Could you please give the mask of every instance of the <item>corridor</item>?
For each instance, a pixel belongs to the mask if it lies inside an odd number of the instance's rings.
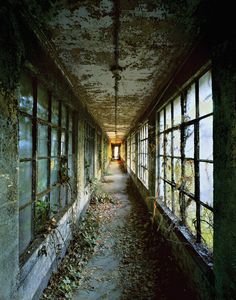
[[[112,300],[124,299],[128,300],[133,299],[137,300],[160,299],[195,299],[194,294],[191,293],[185,279],[181,275],[170,256],[170,252],[168,245],[164,244],[157,232],[152,226],[148,212],[145,206],[135,193],[130,185],[130,180],[128,175],[124,171],[122,163],[114,161],[110,163],[108,170],[108,175],[104,177],[104,182],[101,187],[105,192],[109,192],[118,201],[116,205],[112,206],[106,214],[110,214],[109,219],[102,224],[98,238],[99,243],[95,247],[95,252],[83,271],[81,275],[82,279],[78,289],[74,294],[73,300],[99,300],[103,299]]]

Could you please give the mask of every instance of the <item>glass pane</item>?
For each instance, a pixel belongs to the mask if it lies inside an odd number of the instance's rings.
[[[181,112],[181,106],[180,97],[179,97],[175,99],[173,104],[174,114],[173,121],[174,125],[177,125],[181,123],[181,117],[182,119]]]
[[[181,146],[181,139],[180,130],[174,130],[173,133],[173,150],[174,156],[176,156],[180,157],[181,155],[180,144]]]
[[[159,195],[158,199],[163,202],[164,202],[164,181],[160,179],[159,188]]]
[[[73,129],[73,115],[70,111],[69,118],[69,130],[72,131]]]
[[[186,100],[185,105],[185,109],[184,120],[187,121],[194,119],[195,119],[196,115],[195,97],[195,84],[193,84],[189,89],[187,92]]]
[[[169,179],[167,180],[172,181],[172,171],[171,162],[171,158],[167,158],[166,156],[166,166],[165,170],[166,172],[165,176],[166,174],[166,179]]]
[[[67,186],[61,186],[60,189],[60,194],[61,204],[63,208],[67,203]]]
[[[165,185],[166,195],[166,205],[172,212],[172,189],[171,184],[170,186],[167,182]]]
[[[38,124],[38,156],[40,157],[44,157],[48,156],[48,126],[44,125],[42,125]]]
[[[196,227],[197,223],[196,218],[196,205],[195,201],[190,198],[186,196],[185,197],[185,208],[186,224],[188,228],[193,235],[196,235]]]
[[[68,153],[69,155],[72,154],[72,132],[69,132],[69,136],[68,147]]]
[[[32,123],[30,118],[23,116],[19,116],[19,154],[20,158],[31,158],[32,156]]]
[[[212,207],[213,205],[213,164],[211,163],[200,162],[200,167],[199,165],[200,171],[200,200],[205,203]]]
[[[48,160],[46,159],[41,159],[39,160],[38,161],[38,178],[37,191],[38,193],[42,192],[47,189],[47,178],[48,170],[47,168],[48,164]]]
[[[35,229],[36,233],[44,232],[46,224],[49,218],[50,206],[49,198],[49,194],[46,194],[38,199],[35,204]]]
[[[185,184],[185,190],[194,194],[195,190],[195,174],[194,161],[192,160],[186,160],[185,163],[185,176],[184,180]]]
[[[186,126],[185,133],[185,145],[184,149],[185,157],[192,158],[194,158],[194,125],[192,125],[187,127]]]
[[[159,157],[159,176],[163,178],[164,178],[164,161],[163,157]]]
[[[181,219],[180,206],[179,195],[179,191],[175,189],[174,190],[174,202],[175,212],[174,210],[175,216],[176,216],[180,219]]]
[[[160,112],[159,116],[160,120],[158,121],[160,122],[159,125],[159,130],[160,132],[164,130],[164,109]]]
[[[173,159],[174,172],[173,177],[174,175],[174,181],[176,185],[176,186],[178,189],[181,185],[181,160],[179,159]]]
[[[68,159],[68,170],[69,168],[68,173],[69,177],[72,177],[73,175],[73,160],[72,156],[69,156]]]
[[[21,77],[20,82],[20,92],[19,107],[21,111],[24,111],[30,114],[32,114],[33,106],[33,97],[32,82],[30,77],[25,74],[24,73]]]
[[[20,203],[19,205],[20,207],[30,201],[31,201],[32,193],[32,163],[30,162],[20,162],[19,167],[19,199]]]
[[[19,249],[21,255],[24,251],[25,251],[31,240],[31,230],[32,210],[31,205],[30,205],[19,211]]]
[[[199,141],[200,159],[213,160],[213,117],[211,116],[201,120],[199,123]]]
[[[199,115],[201,116],[205,115],[209,113],[212,113],[213,109],[212,90],[211,72],[209,70],[207,73],[202,76],[199,80]]]
[[[159,139],[159,153],[162,155],[164,155],[164,134],[160,134]]]
[[[65,139],[66,141],[65,131],[62,131],[61,136],[61,155],[66,155],[66,142]]]
[[[59,188],[56,188],[52,190],[50,194],[50,212],[51,216],[55,215],[59,210],[60,206],[59,191]]]
[[[46,89],[40,84],[38,86],[38,94],[37,111],[37,116],[42,119],[47,120],[48,120],[48,94]]]
[[[205,243],[211,251],[213,248],[213,212],[202,206],[201,207],[201,234],[203,243]]]
[[[51,133],[51,156],[57,156],[58,154],[58,133],[57,129],[52,128]]]
[[[166,141],[166,155],[171,156],[172,154],[171,147],[172,147],[171,143],[172,139],[172,133],[170,132],[165,135]]]
[[[51,122],[54,124],[58,125],[59,107],[59,102],[57,101],[53,98],[52,99],[52,107],[51,118]]]
[[[67,118],[66,120],[67,116],[67,111],[65,106],[63,105],[62,104],[61,113],[62,116],[61,121],[61,126],[64,128],[66,128],[66,124]]]
[[[59,164],[58,159],[53,159],[52,157],[50,164],[51,175],[50,180],[50,185],[53,185],[58,182],[58,178]]]
[[[170,104],[166,106],[166,129],[170,128],[172,127],[171,120],[171,104]]]

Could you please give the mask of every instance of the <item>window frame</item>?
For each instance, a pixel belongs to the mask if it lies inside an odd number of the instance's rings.
[[[138,177],[148,190],[149,179],[148,181],[149,173],[149,148],[148,150],[149,144],[148,124],[148,120],[139,128],[138,135]]]

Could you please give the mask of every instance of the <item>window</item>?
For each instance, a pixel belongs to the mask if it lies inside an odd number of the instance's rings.
[[[130,136],[127,140],[127,167],[128,171],[130,171],[131,163],[130,151],[131,145],[131,141]]]
[[[146,123],[139,129],[138,136],[138,177],[144,184],[148,189],[148,123]]]
[[[158,197],[188,228],[194,237],[195,241],[204,243],[211,250],[213,246],[213,106],[211,80],[211,72],[207,71],[204,75],[197,79],[180,95],[166,105],[163,109],[158,112],[158,139],[159,144],[158,153]]]
[[[135,174],[136,172],[136,151],[135,153],[136,149],[136,144],[135,135],[134,133],[131,137],[131,169]]]
[[[45,230],[46,222],[51,218],[72,200],[71,191],[71,181],[73,174],[72,143],[72,113],[61,103],[55,100],[42,85],[35,80],[33,82],[28,75],[24,74],[21,79],[19,101],[19,156],[20,160],[19,171],[19,196],[20,248],[20,255],[24,252],[35,236]]]
[[[85,186],[88,184],[91,179],[93,179],[94,175],[94,150],[95,146],[94,142],[95,136],[95,130],[86,120],[85,122],[85,131],[84,150],[84,164],[85,182]]]
[[[102,166],[102,146],[101,142],[102,140],[102,136],[100,132],[97,132],[97,170],[100,170]]]

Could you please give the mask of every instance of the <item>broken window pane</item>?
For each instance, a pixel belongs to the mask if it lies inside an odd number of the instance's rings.
[[[209,210],[203,206],[201,206],[201,235],[203,243],[205,243],[211,251],[213,248],[213,212]]]
[[[50,194],[50,211],[51,217],[55,215],[59,210],[60,206],[59,192],[59,188],[56,188],[52,190]]]
[[[30,118],[23,116],[20,115],[19,118],[19,154],[20,158],[31,158],[32,156],[32,123]]]
[[[42,192],[47,189],[47,184],[48,164],[48,160],[46,159],[41,159],[39,160],[38,161],[38,178],[37,191],[38,193]]]
[[[32,82],[30,77],[25,74],[24,73],[21,77],[20,82],[20,93],[19,106],[21,111],[24,111],[30,114],[32,114],[33,106],[33,97]]]
[[[212,163],[200,162],[199,166],[200,170],[200,200],[205,203],[212,207],[213,207],[213,165]]]
[[[212,113],[213,109],[212,90],[211,73],[209,70],[207,73],[202,76],[199,80],[199,115],[202,116],[207,114]]]
[[[53,159],[52,157],[50,164],[51,176],[50,180],[50,184],[53,185],[56,183],[57,183],[58,179],[59,164],[58,159]]]
[[[58,154],[58,133],[57,129],[52,128],[51,133],[51,156],[57,156]]]
[[[174,102],[174,107],[173,105],[174,110],[174,114],[173,121],[174,125],[179,125],[181,122],[182,117],[181,110],[181,106],[180,97],[179,97],[175,99]]]
[[[166,199],[166,204],[168,208],[172,211],[172,186],[170,184],[166,183],[165,185]]]
[[[37,116],[42,119],[47,120],[48,120],[48,94],[46,89],[39,84],[38,87],[38,93],[37,112]]]
[[[195,84],[192,84],[187,93],[185,104],[185,109],[184,120],[187,121],[194,119],[195,119],[196,115],[195,95]]]
[[[186,224],[191,233],[195,236],[196,234],[196,228],[197,224],[196,217],[196,205],[195,201],[190,198],[186,196],[184,196],[185,200],[185,208]]]
[[[179,157],[181,156],[181,152],[180,148],[181,142],[180,130],[174,130],[173,133],[173,148],[174,156],[178,156]]]
[[[66,108],[62,103],[61,110],[61,126],[64,128],[68,127],[66,126],[67,118],[67,112]]]
[[[194,125],[190,125],[185,128],[185,145],[184,149],[185,157],[190,158],[194,158]]]
[[[56,125],[58,125],[59,113],[59,102],[54,99],[56,98],[52,98],[52,107],[51,118],[51,122]]]
[[[172,123],[171,118],[171,104],[170,104],[166,106],[166,127],[165,129],[171,128],[172,126],[171,121]]]
[[[40,157],[44,157],[48,156],[48,126],[44,125],[42,125],[38,124],[38,156]]]
[[[173,162],[174,169],[173,171],[174,181],[176,185],[176,186],[178,189],[181,185],[181,160],[179,159],[175,159],[174,157]]]
[[[24,251],[25,251],[31,240],[31,228],[32,212],[31,203],[30,205],[19,211],[19,229],[20,227],[19,234],[19,251],[21,255]]]
[[[171,158],[166,157],[165,160],[166,161],[165,170],[166,174],[164,175],[166,175],[166,179],[169,179],[167,180],[172,181],[172,171],[171,162]]]
[[[28,162],[21,162],[19,165],[19,195],[20,207],[22,206],[31,200],[32,194],[31,196],[32,190],[32,162],[30,161]]]
[[[184,184],[184,188],[185,190],[194,194],[195,192],[195,175],[194,160],[185,160],[185,169]]]
[[[200,159],[213,160],[213,117],[211,116],[204,119],[200,120],[199,125],[199,141]]]
[[[159,118],[159,130],[161,133],[164,129],[164,109],[160,112],[159,116],[160,120]]]
[[[62,131],[61,136],[61,155],[66,155],[66,140],[65,131]]]

